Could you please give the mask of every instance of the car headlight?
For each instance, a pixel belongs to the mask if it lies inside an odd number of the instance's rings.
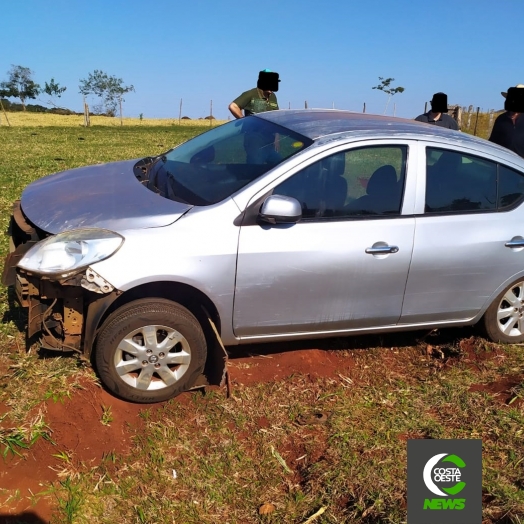
[[[18,264],[19,267],[27,271],[49,275],[59,275],[64,277],[92,264],[108,258],[116,252],[124,242],[124,237],[112,231],[100,229],[83,229],[67,231],[48,238],[38,243],[27,251]]]

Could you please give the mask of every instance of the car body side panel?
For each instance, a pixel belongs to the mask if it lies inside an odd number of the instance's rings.
[[[237,248],[239,228],[232,223],[239,214],[238,206],[230,199],[220,204],[203,208],[194,208],[173,225],[155,229],[121,232],[126,240],[116,255],[91,266],[95,271],[117,289],[124,292],[143,284],[155,282],[179,282],[194,287],[209,297],[216,307],[221,317],[225,320],[222,326],[225,338],[231,338],[231,313],[232,309]]]
[[[255,336],[306,331],[311,332],[344,329],[356,329],[379,325],[395,324],[400,316],[404,291],[412,250],[414,219],[409,218],[364,221],[356,220],[300,223],[289,226],[266,227],[257,225],[243,227],[240,236],[234,314],[234,329],[237,336]],[[366,249],[379,242],[397,246],[399,252],[378,256],[366,253]]]
[[[524,237],[524,211],[520,208],[510,212],[416,217],[415,244],[401,319],[402,323],[424,322],[432,320],[453,320],[470,318],[476,316],[501,283],[522,272],[524,265],[524,248],[512,249],[505,247],[505,243],[516,236]]]
[[[404,291],[413,246],[414,218],[407,216],[310,221],[301,221],[296,224],[271,226],[258,224],[243,226],[240,234],[233,324],[235,334],[239,338],[278,335],[293,333],[361,329],[373,326],[395,325],[400,316]],[[409,145],[409,141],[368,139],[317,149],[317,154],[272,183],[265,191],[311,163],[332,154],[364,146]],[[417,147],[410,149],[405,187],[404,206],[411,215],[415,200]],[[378,256],[370,254],[365,251],[377,244],[397,246],[399,252]],[[260,194],[255,194],[252,199],[260,198]]]

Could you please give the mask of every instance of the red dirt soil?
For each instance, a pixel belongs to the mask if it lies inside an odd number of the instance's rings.
[[[139,428],[141,423],[140,411],[159,408],[163,404],[149,405],[132,404],[118,399],[93,383],[87,381],[81,390],[62,402],[46,401],[43,407],[45,421],[52,431],[51,438],[54,444],[41,438],[22,456],[7,456],[0,467],[0,524],[16,522],[15,518],[27,523],[49,523],[53,512],[52,501],[49,497],[31,497],[46,489],[47,484],[61,480],[59,474],[65,468],[73,469],[81,463],[96,467],[108,453],[126,454],[131,449],[133,429]],[[235,348],[229,364],[230,385],[233,391],[236,385],[247,385],[277,381],[294,374],[305,374],[312,378],[337,376],[348,372],[354,361],[352,357],[320,349],[295,349],[290,345],[278,344],[278,352],[275,346],[251,346],[247,349]],[[7,500],[1,490],[19,490],[20,496],[15,500]],[[110,412],[112,419],[109,425],[101,425],[103,410]],[[71,465],[55,455],[66,452],[71,460]],[[177,396],[178,402],[188,402],[190,393]],[[7,411],[7,407],[0,404],[0,414]]]

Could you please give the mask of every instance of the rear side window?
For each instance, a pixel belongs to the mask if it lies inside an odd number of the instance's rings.
[[[425,213],[429,214],[433,213],[481,211],[487,211],[499,209],[513,205],[523,195],[522,178],[518,173],[489,160],[459,152],[432,148],[426,148],[426,200]]]
[[[498,194],[498,208],[501,209],[508,208],[522,201],[524,196],[524,175],[516,171],[501,165],[499,165]]]

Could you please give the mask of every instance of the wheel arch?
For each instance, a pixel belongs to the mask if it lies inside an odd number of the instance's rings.
[[[498,293],[491,301],[482,318],[483,328],[489,339],[496,343],[521,344],[524,340],[523,316],[524,300],[523,288],[524,284],[524,275],[519,273],[520,276],[507,281],[504,287],[499,288]],[[519,295],[515,294],[513,299],[505,299],[510,291],[517,287],[519,288]],[[509,306],[502,309],[498,309],[504,300]]]
[[[124,305],[135,300],[146,298],[161,298],[173,301],[185,307],[194,315],[202,327],[207,342],[207,357],[205,369],[208,384],[223,385],[227,356],[220,340],[221,326],[221,321],[219,313],[214,303],[201,291],[189,285],[177,282],[167,281],[161,281],[143,284],[119,294],[113,293],[89,305],[86,323],[84,345],[84,355],[92,360],[97,338],[101,327],[110,314]],[[216,328],[216,334],[211,325],[210,319]]]
[[[507,287],[518,282],[520,280],[524,279],[524,271],[521,271],[508,278],[487,298],[479,312],[475,318],[475,322],[482,320],[490,306]]]

